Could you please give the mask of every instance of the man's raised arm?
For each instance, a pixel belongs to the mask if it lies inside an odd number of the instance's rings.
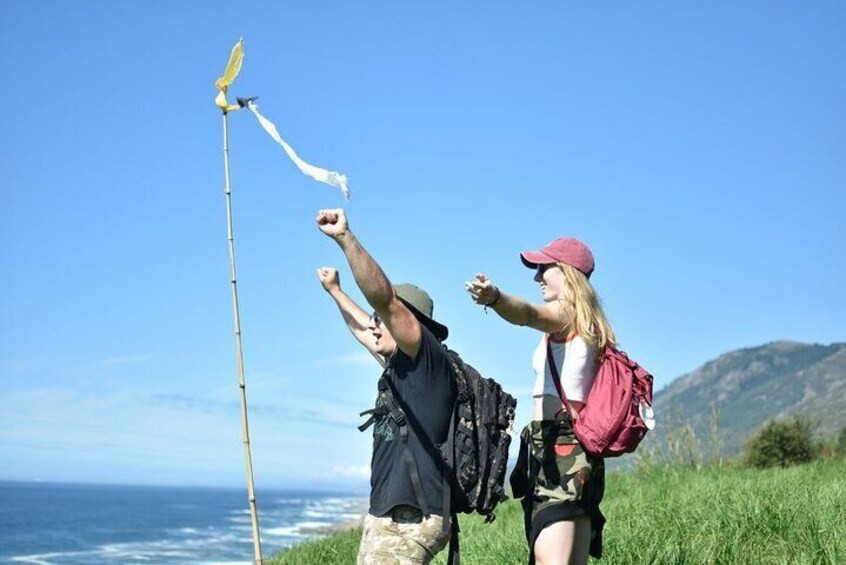
[[[358,241],[349,228],[344,209],[320,210],[317,217],[318,228],[326,235],[335,240],[343,251],[353,273],[356,282],[368,302],[379,315],[402,351],[411,358],[415,358],[419,350],[422,337],[419,323],[410,310],[398,299],[390,282],[381,268]]]
[[[383,367],[386,363],[385,357],[376,351],[373,336],[368,333],[368,325],[371,321],[370,315],[341,289],[340,279],[337,269],[333,267],[322,267],[317,270],[317,275],[324,289],[334,300],[342,316],[347,327],[355,338],[359,342],[371,353]]]

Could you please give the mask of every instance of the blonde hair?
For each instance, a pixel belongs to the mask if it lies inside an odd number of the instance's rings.
[[[617,343],[615,335],[604,313],[596,292],[586,276],[574,267],[557,261],[556,265],[563,271],[567,283],[564,290],[565,296],[564,307],[570,310],[568,329],[577,332],[587,343],[595,348],[598,356],[602,354],[607,346],[615,347]]]

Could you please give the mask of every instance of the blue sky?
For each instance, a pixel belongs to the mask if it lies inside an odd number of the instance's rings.
[[[485,374],[496,378],[528,405],[532,378],[528,359],[539,335],[486,315],[465,296],[463,282],[482,270],[506,291],[539,301],[532,273],[519,264],[518,253],[567,234],[589,243],[598,263],[593,280],[624,348],[655,373],[658,388],[726,351],[779,339],[826,343],[845,340],[846,105],[846,7],[838,2],[604,3],[379,3],[45,2],[5,5],[0,40],[6,108],[0,140],[2,192],[0,314],[0,479],[215,485],[244,484],[227,257],[220,114],[212,102],[216,80],[236,39],[245,37],[246,58],[233,95],[258,95],[261,108],[306,161],[347,173],[354,194],[347,208],[352,228],[395,282],[414,282],[431,292],[437,317],[451,327],[451,345]],[[348,335],[313,272],[321,265],[338,265],[347,290],[353,281],[336,246],[315,229],[316,210],[345,205],[338,192],[301,175],[249,114],[240,111],[230,117],[235,229],[255,472],[258,487],[363,487],[369,460],[369,436],[357,432],[358,412],[371,405],[379,369]]]

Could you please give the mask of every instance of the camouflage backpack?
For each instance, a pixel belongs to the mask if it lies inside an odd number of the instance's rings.
[[[515,415],[516,399],[504,391],[496,381],[482,377],[475,368],[463,362],[458,354],[446,349],[456,378],[457,394],[448,440],[441,446],[441,453],[452,477],[451,492],[451,513],[478,513],[486,516],[486,523],[495,519],[493,511],[499,502],[507,498],[503,485],[511,438],[510,433]]]

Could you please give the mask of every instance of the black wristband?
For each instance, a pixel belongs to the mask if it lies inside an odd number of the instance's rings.
[[[495,299],[491,302],[487,304],[484,304],[485,308],[491,307],[491,308],[495,306],[498,302],[500,300],[501,294],[500,290],[499,290],[497,286],[492,287],[496,290],[496,295]]]

